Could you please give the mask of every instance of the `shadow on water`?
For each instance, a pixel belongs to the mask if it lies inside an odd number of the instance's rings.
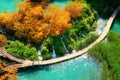
[[[40,66],[32,66],[25,68],[18,69],[20,70],[18,71],[19,73],[22,72],[28,73],[35,72],[39,70],[42,71],[43,70],[47,71],[50,70],[49,65],[45,66],[44,65]]]
[[[120,11],[119,11],[111,27],[111,31],[112,30],[116,32],[120,35]]]

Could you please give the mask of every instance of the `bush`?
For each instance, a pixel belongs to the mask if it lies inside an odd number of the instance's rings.
[[[116,32],[112,31],[111,30],[108,34],[107,38],[109,42],[120,42],[120,40],[119,36]]]
[[[91,49],[87,52],[96,59],[100,61],[102,65],[102,79],[105,80],[120,80],[120,44],[117,43],[120,41],[119,35],[114,32],[110,31],[107,36],[108,40],[106,44],[106,42],[102,42],[97,44]]]
[[[85,5],[82,11],[82,16],[78,19],[74,19],[73,22],[72,28],[68,30],[68,33],[71,33],[71,30],[73,33],[72,29],[73,31],[74,29],[74,33],[71,34],[75,34],[73,35],[77,34],[78,36],[81,35],[83,33],[88,33],[92,30],[96,30],[95,29],[97,26],[98,13],[94,10],[92,9],[87,5],[86,7]]]
[[[88,46],[89,45],[98,38],[98,36],[92,33],[89,34],[83,38],[78,41],[77,41],[76,45],[77,43],[76,47],[76,50],[80,50]]]
[[[38,55],[37,51],[34,47],[26,46],[22,43],[18,41],[11,41],[9,45],[6,46],[6,48],[7,52],[17,57],[23,58],[24,59],[37,60],[38,60]]]
[[[54,48],[56,52],[57,55],[59,56],[63,56],[65,54],[65,50],[61,40],[61,37],[59,36],[55,37],[54,38]]]
[[[41,54],[43,58],[43,60],[50,59],[51,58],[51,54],[47,48],[48,47],[44,46],[41,48]]]
[[[65,42],[66,47],[70,53],[71,53],[74,48],[75,50],[76,43],[75,39],[66,35],[63,35],[62,37],[64,44]]]

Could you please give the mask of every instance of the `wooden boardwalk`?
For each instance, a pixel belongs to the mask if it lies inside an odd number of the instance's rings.
[[[13,56],[7,53],[1,48],[0,49],[0,53],[2,53],[2,55],[3,55],[10,59],[20,63],[21,64],[16,64],[18,67],[19,68],[31,66],[36,65],[44,65],[51,64],[63,61],[76,57],[81,55],[85,53],[96,44],[100,42],[105,38],[111,27],[112,23],[114,20],[117,14],[120,9],[120,5],[118,8],[116,8],[110,17],[105,28],[104,29],[101,35],[92,43],[87,47],[79,51],[65,56],[53,59],[41,61],[33,61],[20,59]]]

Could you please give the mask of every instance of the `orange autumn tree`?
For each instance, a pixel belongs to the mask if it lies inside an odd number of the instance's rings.
[[[17,14],[15,13],[10,14],[6,12],[4,12],[0,14],[0,25],[5,26],[7,30],[13,30],[13,29],[14,24],[13,26],[14,22],[18,21],[19,17],[15,15]]]
[[[45,11],[43,8],[41,5],[41,4],[36,3],[32,2],[29,2],[29,0],[27,1],[25,1],[22,3],[17,4],[20,6],[20,10],[18,12],[10,14],[6,13],[0,14],[0,25],[6,26],[5,27],[5,28],[14,32],[16,37],[18,37],[20,39],[28,41],[30,43],[38,44],[38,45],[46,38],[50,35],[51,36],[55,36],[60,35],[60,34],[65,32],[67,29],[71,28],[72,24],[71,23],[70,13],[64,10],[65,9],[60,9],[60,8],[54,5],[51,5],[45,8]]]
[[[71,28],[72,24],[69,22],[71,21],[70,14],[66,11],[62,9],[61,9],[55,5],[49,5],[46,10],[45,19],[45,21],[46,19],[49,24],[50,32],[51,37],[52,36],[56,36],[59,35],[64,32],[68,29]]]
[[[7,43],[7,39],[4,35],[0,34],[0,47],[2,47],[6,45]]]
[[[30,5],[28,6],[30,7],[26,6],[22,7],[18,15],[21,14],[22,18],[21,16],[20,22],[18,22],[14,23],[15,36],[19,37],[20,38],[25,39],[29,42],[33,43],[38,44],[45,38],[47,37],[49,33],[48,24],[46,23],[45,22],[43,18],[44,16],[44,11],[40,5],[34,6],[34,7]]]
[[[76,1],[72,2],[70,2],[66,7],[66,11],[68,11],[69,12],[71,17],[74,18],[80,17],[81,16],[81,12],[83,8],[82,4],[80,2]]]
[[[29,43],[30,42],[37,44],[41,43],[41,41],[45,39],[48,35],[56,36],[64,32],[68,29],[71,28],[71,22],[70,24],[71,19],[70,18],[70,14],[66,11],[61,9],[56,6],[52,5],[48,6],[46,10],[44,11],[40,5],[35,6],[31,6],[31,4],[27,4],[27,6],[25,5],[22,7],[21,8],[18,15],[22,16],[21,19],[18,20],[21,22],[17,23],[19,22],[14,23],[15,36],[16,36],[22,39],[27,39]],[[58,12],[59,10],[59,14]]]
[[[0,64],[0,80],[16,80],[17,78],[16,73],[18,69],[17,66],[14,65],[13,67],[9,68],[7,68],[7,64],[3,62],[1,63]]]

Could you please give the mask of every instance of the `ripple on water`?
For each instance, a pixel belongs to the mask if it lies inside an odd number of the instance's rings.
[[[44,66],[40,66],[36,68],[36,67],[24,70],[18,73],[18,80],[101,80],[100,77],[100,68],[98,63],[92,59],[86,54],[84,55],[83,55],[74,59],[69,60],[62,62],[50,65]]]

